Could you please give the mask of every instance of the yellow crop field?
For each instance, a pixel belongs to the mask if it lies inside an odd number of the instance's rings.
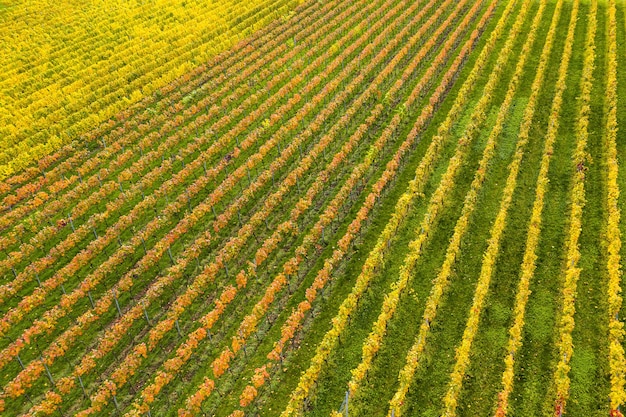
[[[0,179],[5,178],[59,147],[80,137],[82,133],[159,88],[249,35],[277,17],[288,13],[299,0],[253,0],[242,2],[234,0],[177,0],[173,1],[71,0],[16,0],[0,2]]]

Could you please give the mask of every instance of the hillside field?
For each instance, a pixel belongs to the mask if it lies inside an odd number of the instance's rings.
[[[31,416],[406,417],[544,416],[622,417],[626,407],[625,306],[622,300],[626,196],[626,3],[622,0],[233,0],[224,1],[8,0],[0,3],[0,346],[0,416]]]

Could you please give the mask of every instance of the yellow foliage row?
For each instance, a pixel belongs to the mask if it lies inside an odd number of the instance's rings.
[[[536,195],[529,224],[526,245],[515,304],[513,324],[509,331],[510,336],[507,346],[507,354],[505,358],[505,370],[502,377],[503,388],[498,397],[498,407],[495,414],[498,417],[504,417],[508,410],[508,399],[513,387],[515,353],[520,348],[526,304],[530,293],[529,287],[536,265],[536,251],[541,230],[542,213],[548,182],[548,171],[559,124],[559,112],[551,112],[540,168],[540,172],[537,180]],[[553,15],[550,28],[547,34],[531,89],[531,94],[522,119],[519,136],[521,141],[528,141],[530,129],[545,78],[547,67],[554,42],[563,2],[560,0],[557,4]],[[561,67],[568,61],[563,57]],[[570,28],[576,20],[570,19]],[[573,38],[568,38],[569,42],[573,42]],[[572,50],[570,46],[565,50]],[[571,13],[575,13],[575,8]]]
[[[56,2],[37,0],[16,2],[0,13],[0,62],[4,71],[0,75],[0,135],[2,139],[0,157],[0,180],[5,178],[81,135],[105,120],[220,52],[294,7],[301,0],[208,1],[190,0],[139,2],[93,0],[86,2],[67,0]]]
[[[303,405],[315,384],[325,362],[334,349],[339,337],[348,323],[349,318],[356,308],[358,301],[369,286],[370,282],[381,272],[385,258],[390,249],[390,244],[397,232],[408,216],[416,199],[423,197],[423,190],[429,177],[433,170],[435,161],[439,158],[441,149],[450,137],[452,128],[468,101],[469,94],[473,91],[477,80],[485,66],[489,57],[493,50],[497,41],[504,32],[504,26],[513,8],[514,0],[508,4],[506,9],[488,40],[477,60],[473,69],[461,88],[452,107],[443,123],[439,126],[437,134],[432,140],[416,171],[414,179],[410,181],[408,188],[398,201],[391,217],[368,256],[352,290],[340,306],[338,314],[332,319],[333,326],[324,336],[318,347],[309,367],[302,375],[297,386],[292,393],[288,404],[280,417],[292,416],[301,414]],[[419,134],[423,128],[419,121],[423,119],[418,117],[418,123],[414,127],[410,134],[415,135]]]
[[[621,260],[620,254],[621,244],[621,238],[619,229],[621,213],[618,205],[619,195],[619,187],[617,182],[618,172],[618,162],[616,145],[617,131],[617,29],[615,0],[609,0],[607,11],[608,15],[607,88],[605,97],[607,116],[606,126],[607,172],[607,197],[608,219],[607,228],[608,256],[607,260],[608,280],[609,326],[609,360],[611,380],[610,406],[615,415],[622,415],[616,410],[626,402],[626,393],[624,389],[626,364],[623,345],[624,333],[624,324],[619,319],[618,314],[622,306],[621,287],[622,272],[620,268]]]
[[[570,380],[569,376],[570,362],[573,352],[572,332],[575,324],[574,320],[577,283],[580,273],[578,263],[580,258],[579,239],[582,228],[582,215],[585,202],[585,188],[584,188],[587,154],[586,150],[590,109],[590,99],[593,82],[593,73],[595,58],[595,44],[597,4],[597,0],[592,0],[588,17],[581,83],[580,102],[575,132],[576,148],[572,159],[573,181],[570,198],[571,202],[571,207],[566,245],[566,262],[564,274],[562,293],[562,309],[558,327],[558,341],[556,345],[558,352],[558,361],[554,374],[554,381],[556,390],[555,409],[555,415],[560,415],[564,410],[569,394]],[[561,95],[566,86],[566,76],[567,68],[559,72],[559,78],[557,82],[557,94]],[[569,30],[568,35],[568,47],[570,38],[574,37],[574,30]],[[560,110],[561,101],[555,98],[555,103]],[[577,0],[574,5],[579,5]]]

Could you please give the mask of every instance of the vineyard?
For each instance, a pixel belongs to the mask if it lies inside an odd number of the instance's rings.
[[[0,415],[5,416],[221,416],[377,416],[592,416],[621,417],[626,411],[625,306],[622,301],[626,188],[626,4],[621,0],[431,0],[77,1],[10,0],[0,4],[0,90]]]

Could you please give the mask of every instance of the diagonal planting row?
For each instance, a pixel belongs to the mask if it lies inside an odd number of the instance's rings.
[[[626,393],[624,389],[626,364],[622,343],[624,339],[624,325],[618,315],[622,305],[621,288],[621,280],[622,276],[620,251],[621,247],[620,223],[621,215],[619,207],[619,187],[617,183],[619,168],[616,145],[617,133],[617,75],[618,71],[617,58],[617,37],[616,6],[614,0],[609,0],[607,9],[608,19],[608,34],[607,59],[608,64],[605,103],[607,118],[605,127],[606,141],[607,191],[607,228],[608,252],[607,261],[608,283],[609,325],[609,361],[611,377],[610,408],[613,415],[621,417],[620,407],[626,403]]]

